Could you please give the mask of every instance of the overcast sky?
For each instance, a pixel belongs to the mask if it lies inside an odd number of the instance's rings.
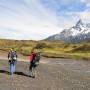
[[[40,40],[45,38],[51,35],[61,32],[64,28],[68,28],[75,24],[80,18],[84,21],[89,22],[90,22],[90,0],[0,0],[0,38],[15,39],[25,39],[32,40],[30,39],[36,40]]]

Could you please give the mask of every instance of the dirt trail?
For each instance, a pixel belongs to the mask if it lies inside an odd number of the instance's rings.
[[[0,62],[0,90],[90,90],[90,61],[86,61],[80,60],[80,61],[64,59],[63,60],[61,59],[52,59],[42,58],[39,66],[37,69],[37,75],[35,79],[28,77],[29,73],[28,69],[29,63],[30,62],[25,62],[21,61],[17,63],[16,73],[15,73],[12,78],[8,73],[9,70],[7,69],[9,68],[8,65],[8,61],[6,60],[1,59]]]

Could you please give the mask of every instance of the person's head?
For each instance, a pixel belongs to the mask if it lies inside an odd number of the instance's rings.
[[[15,50],[12,48],[9,50],[12,52]]]
[[[35,52],[35,48],[32,48],[31,53]]]

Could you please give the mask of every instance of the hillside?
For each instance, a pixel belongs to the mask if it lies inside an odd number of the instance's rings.
[[[10,48],[14,48],[17,52],[25,56],[27,56],[30,52],[33,47],[37,48],[36,49],[36,51],[40,51],[41,52],[43,56],[47,57],[60,58],[72,58],[81,59],[81,58],[85,59],[89,59],[90,57],[90,40],[82,42],[77,44],[73,44],[65,43],[62,41],[58,42],[58,41],[51,42],[45,41],[35,41],[25,40],[27,41],[23,40],[20,41],[16,40],[9,40],[1,39],[0,42],[0,53],[6,53]]]
[[[46,39],[46,40],[51,41],[53,41],[58,40],[58,41],[62,40],[69,43],[76,43],[80,42],[84,40],[90,39],[90,23],[83,23],[85,22],[80,19],[75,25],[67,29],[61,30],[63,31],[59,33],[51,36],[47,38]]]
[[[2,51],[6,51],[6,52],[12,48],[13,48],[17,51],[19,52],[17,53],[22,53],[28,50],[29,51],[27,52],[31,52],[29,50],[31,50],[33,46],[34,47],[36,45],[37,41],[27,40],[12,40],[4,39],[0,39],[0,50]]]

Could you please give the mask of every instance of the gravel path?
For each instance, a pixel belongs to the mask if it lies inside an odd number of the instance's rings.
[[[42,57],[41,62],[38,68],[37,69],[37,73],[36,78],[32,78],[28,77],[29,73],[28,69],[29,63],[27,62],[18,62],[17,65],[16,72],[13,76],[13,77],[10,76],[8,72],[9,71],[8,62],[7,60],[0,60],[0,90],[90,90],[90,61],[85,61],[81,60],[79,61],[75,60],[61,59],[51,59],[43,58]]]

